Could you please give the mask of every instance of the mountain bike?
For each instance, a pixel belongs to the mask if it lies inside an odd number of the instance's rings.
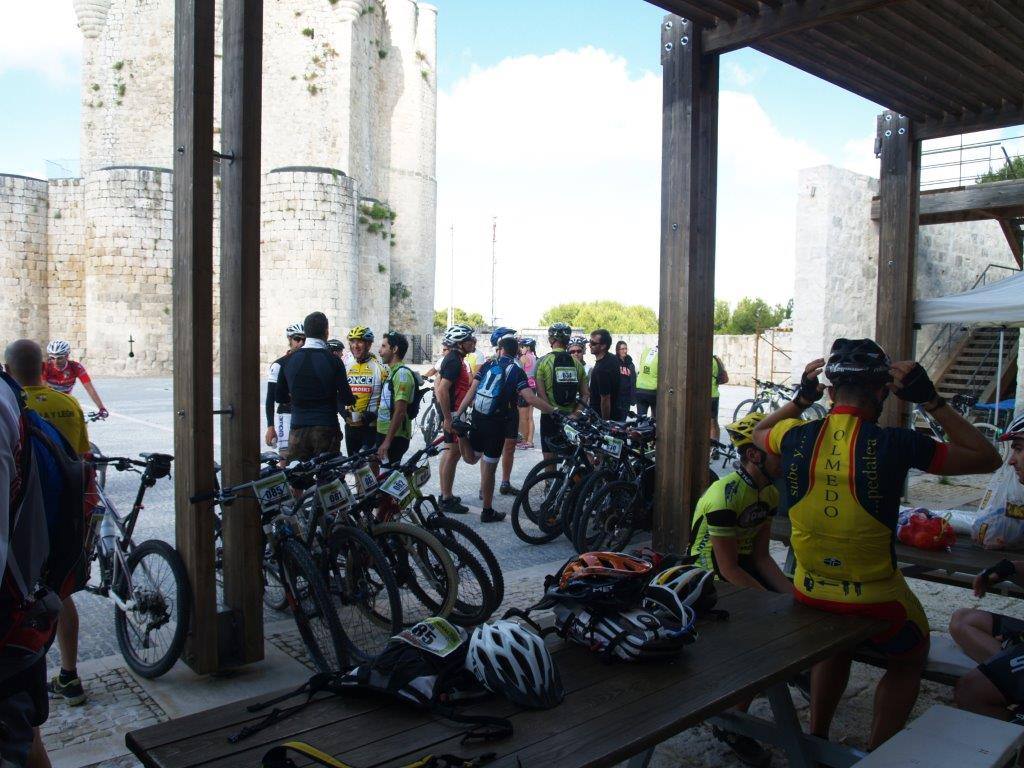
[[[738,421],[752,412],[769,413],[778,409],[792,401],[799,387],[798,385],[789,386],[755,379],[755,397],[741,401],[734,411],[733,421]],[[824,418],[827,412],[824,406],[819,403],[814,403],[801,414],[801,418],[808,420],[814,420]]]
[[[440,432],[443,420],[440,407],[434,395],[433,388],[433,379],[424,379],[422,387],[423,394],[418,418],[416,422],[424,440],[425,444],[429,445],[435,441]]]
[[[1003,430],[993,423],[980,420],[972,421],[972,413],[978,400],[978,396],[959,393],[954,395],[947,401],[950,406],[959,413],[984,435],[989,442],[996,448],[1003,462],[1007,459],[1009,451],[1009,443],[1000,440],[1003,434]],[[947,442],[947,437],[944,429],[934,417],[923,409],[923,405],[916,405],[915,412],[924,419],[933,436],[941,442]]]
[[[129,667],[142,677],[155,678],[167,672],[180,656],[189,625],[191,606],[191,592],[184,563],[174,548],[166,542],[154,539],[135,545],[132,538],[146,491],[160,479],[170,475],[172,456],[158,453],[141,453],[142,461],[125,457],[93,456],[92,464],[140,474],[140,483],[131,511],[122,518],[102,485],[95,488],[96,503],[93,508],[86,540],[86,549],[91,563],[95,559],[99,564],[99,584],[86,584],[85,590],[114,602],[114,628],[119,647]]]
[[[96,467],[96,482],[99,487],[105,487],[106,473],[107,466],[100,462]],[[90,412],[85,415],[85,420],[90,423],[105,420],[106,416],[101,416],[99,412]],[[90,441],[90,454],[97,457],[103,457],[102,452],[94,442]]]

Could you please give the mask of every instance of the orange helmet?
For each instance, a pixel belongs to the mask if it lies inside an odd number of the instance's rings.
[[[605,577],[627,579],[649,576],[652,566],[650,562],[627,554],[612,552],[589,552],[581,555],[565,565],[560,575],[559,586],[564,589],[571,580],[583,577]]]

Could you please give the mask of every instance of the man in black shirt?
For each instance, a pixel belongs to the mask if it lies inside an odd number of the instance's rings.
[[[590,334],[590,349],[596,360],[590,375],[590,405],[603,419],[621,420],[625,416],[618,403],[620,370],[617,358],[610,353],[612,341],[610,332],[605,329],[597,329]]]
[[[304,461],[324,452],[335,453],[339,452],[341,434],[338,422],[339,408],[355,404],[355,399],[350,389],[344,363],[329,350],[327,343],[329,327],[327,317],[322,312],[313,312],[305,318],[303,325],[306,336],[305,345],[291,354],[282,364],[275,394],[278,403],[291,401],[292,414],[288,448],[288,459]]]

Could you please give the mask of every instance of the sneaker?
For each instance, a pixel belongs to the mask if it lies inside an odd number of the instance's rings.
[[[63,698],[69,706],[78,706],[84,704],[87,698],[80,680],[77,676],[69,679],[65,682],[62,682],[59,674],[47,683],[47,690],[50,698],[57,699]]]
[[[485,509],[481,512],[480,519],[482,523],[500,522],[504,520],[506,516],[505,511],[498,512],[492,508],[490,509]]]
[[[737,757],[744,764],[758,768],[768,768],[772,763],[772,754],[758,742],[750,737],[725,730],[716,726],[712,726],[713,735],[720,741],[727,745]]]
[[[460,503],[459,497],[453,497],[446,499],[441,499],[439,503],[439,509],[442,513],[455,514],[465,514],[469,511],[468,507]]]
[[[515,488],[510,482],[501,482],[499,490],[500,495],[517,495],[520,493],[520,489]]]

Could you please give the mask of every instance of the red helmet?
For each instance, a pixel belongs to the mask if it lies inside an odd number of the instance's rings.
[[[626,554],[613,552],[591,552],[582,554],[565,565],[560,576],[559,586],[565,588],[572,579],[593,577],[604,577],[624,579],[646,578],[652,569],[651,562]]]
[[[1024,414],[1010,423],[1006,430],[1000,438],[1001,441],[1007,441],[1019,438],[1024,438]]]

